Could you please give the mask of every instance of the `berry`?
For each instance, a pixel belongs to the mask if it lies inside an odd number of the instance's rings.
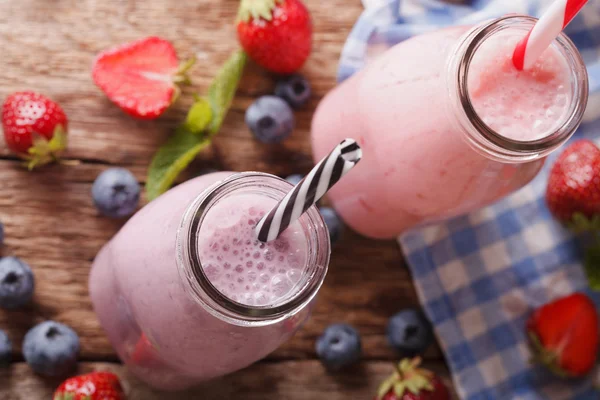
[[[64,381],[56,390],[52,400],[124,400],[125,396],[118,377],[114,374],[110,372],[93,372],[91,373],[70,378]]]
[[[30,91],[17,92],[7,97],[2,107],[2,125],[7,146],[18,155],[27,160],[30,170],[38,165],[43,165],[56,160],[67,144],[67,118],[61,107],[55,102],[40,94]]]
[[[25,305],[30,302],[33,295],[35,285],[33,272],[29,266],[17,257],[5,257],[0,260],[0,307],[6,309],[14,309]]]
[[[404,359],[399,363],[395,372],[382,383],[374,400],[450,400],[450,394],[447,388],[440,378],[432,372],[418,367],[422,360],[418,357],[413,359]]]
[[[596,361],[598,350],[598,316],[594,304],[589,297],[581,293],[575,293],[547,304],[534,311],[527,321],[526,327],[534,355],[534,360],[540,362],[559,376],[571,376],[576,377],[583,376],[590,372]]]
[[[262,96],[253,103],[247,110],[245,116],[245,122],[259,141],[266,143],[278,143],[282,141],[292,133],[295,123],[295,119],[291,109],[287,103],[279,97],[273,96]]]
[[[288,182],[295,186],[296,185],[304,178],[304,176],[300,174],[294,174],[285,178]]]
[[[575,213],[580,213],[587,217],[591,218],[600,213],[600,149],[592,142],[588,140],[579,140],[567,147],[559,157],[551,169],[546,194],[546,199],[549,209],[554,216],[561,221],[566,222],[572,221]]]
[[[316,351],[322,363],[329,369],[334,371],[341,369],[354,363],[360,358],[361,352],[361,342],[359,334],[352,326],[345,324],[333,324],[326,328],[322,335],[316,340]]]
[[[294,108],[298,108],[302,106],[310,99],[311,93],[311,87],[306,78],[298,74],[294,74],[278,82],[275,89],[275,94],[287,101],[290,106]]]
[[[139,367],[148,368],[159,368],[164,366],[156,350],[156,346],[152,344],[152,343],[143,332],[140,337],[133,347],[130,358],[130,361]]]
[[[312,24],[309,12],[304,4],[299,0],[242,0],[238,15],[237,30],[239,42],[247,54],[258,64],[274,73],[283,74],[291,74],[300,68],[310,55],[312,43]]]
[[[0,330],[0,367],[5,367],[9,366],[12,358],[12,344],[10,340],[4,331]]]
[[[392,316],[389,321],[387,327],[387,335],[390,345],[395,349],[403,356],[411,357],[423,352],[430,346],[434,339],[434,337],[431,326],[422,312],[415,309],[406,309]]]
[[[23,343],[23,354],[26,361],[32,368],[37,373],[48,376],[61,376],[66,374],[72,370],[76,365],[78,352],[80,347],[79,339],[76,333],[66,325],[52,321],[45,321],[30,329],[25,336]]]
[[[332,208],[326,207],[320,207],[319,210],[327,226],[329,232],[331,244],[337,243],[340,239],[343,233],[344,227],[343,223],[337,214]]]
[[[127,170],[123,168],[109,168],[101,173],[96,179],[92,187],[92,196],[95,205],[103,215],[113,218],[121,218],[131,215],[135,210],[139,202],[140,192],[140,185],[132,174]]]
[[[193,64],[194,59],[179,65],[177,54],[172,44],[167,40],[157,37],[149,37],[121,45],[101,52],[95,59],[92,73],[94,82],[108,97],[112,101],[124,111],[131,116],[142,119],[154,119],[161,115],[178,97],[180,90],[177,84],[189,83],[189,79],[186,74]]]

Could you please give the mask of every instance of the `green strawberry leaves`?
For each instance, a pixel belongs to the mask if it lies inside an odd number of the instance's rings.
[[[600,232],[600,214],[596,214],[591,218],[589,218],[582,213],[577,212],[574,213],[571,221],[567,224],[568,228],[572,230],[576,233],[591,232]]]
[[[587,249],[584,261],[584,266],[590,288],[594,290],[600,290],[600,243],[594,246]]]
[[[67,146],[67,134],[62,125],[58,125],[55,129],[52,138],[49,140],[42,136],[38,135],[34,135],[32,147],[29,148],[27,158],[27,166],[30,171],[34,169],[37,166],[44,165],[57,160],[59,155]]]
[[[209,88],[207,97],[198,97],[188,112],[185,122],[177,129],[175,133],[155,154],[149,168],[146,186],[148,200],[152,200],[169,189],[177,177],[192,161],[198,153],[210,145],[212,136],[219,131],[233,99],[243,72],[246,61],[246,54],[238,49],[223,65],[211,84]]]
[[[271,21],[272,15],[273,10],[278,3],[282,3],[283,0],[242,0],[238,12],[238,22],[247,22],[251,20],[259,19],[263,19],[267,21]]]

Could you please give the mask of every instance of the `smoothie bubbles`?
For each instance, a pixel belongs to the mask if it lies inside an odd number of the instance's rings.
[[[289,338],[309,315],[312,302],[324,279],[329,262],[330,244],[326,226],[314,203],[321,196],[360,159],[360,148],[351,140],[344,146],[340,145],[295,187],[286,181],[272,175],[257,172],[239,173],[213,173],[193,179],[170,190],[135,214],[97,256],[90,275],[90,294],[96,313],[112,344],[131,371],[153,387],[166,390],[181,389],[243,368],[264,357]],[[258,238],[263,227],[268,236]]]
[[[412,227],[459,215],[489,204],[525,185],[539,172],[546,156],[565,142],[579,126],[587,101],[588,85],[586,68],[574,44],[563,34],[558,35],[529,68],[518,70],[513,63],[513,54],[517,45],[535,25],[536,19],[523,16],[508,16],[471,27],[451,27],[406,40],[371,62],[361,71],[340,85],[321,102],[313,121],[312,141],[315,157],[319,157],[343,135],[356,136],[366,155],[363,167],[331,191],[329,196],[337,210],[348,224],[361,233],[373,237],[393,237]]]

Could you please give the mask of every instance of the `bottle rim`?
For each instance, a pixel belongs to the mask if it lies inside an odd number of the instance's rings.
[[[553,128],[553,132],[539,139],[526,141],[507,138],[488,126],[478,114],[471,100],[468,88],[469,74],[471,63],[478,49],[489,38],[507,29],[519,29],[524,35],[537,23],[537,18],[521,15],[509,15],[476,26],[470,30],[459,40],[457,48],[449,62],[449,90],[451,110],[470,145],[487,157],[502,161],[515,162],[527,162],[546,156],[567,141],[577,129],[583,118],[588,99],[589,86],[587,71],[583,60],[574,43],[562,32],[552,44],[562,54],[570,68],[572,101],[563,119]]]
[[[214,316],[228,323],[245,326],[261,326],[276,323],[300,311],[310,303],[322,285],[327,272],[330,254],[330,240],[326,225],[316,206],[312,207],[298,220],[305,232],[308,245],[308,255],[303,276],[297,286],[295,293],[280,303],[261,306],[248,305],[232,300],[217,289],[206,275],[198,253],[199,232],[205,217],[209,210],[220,200],[233,193],[248,190],[274,198],[278,200],[284,197],[293,186],[288,182],[274,175],[258,172],[235,173],[222,181],[215,183],[194,199],[185,212],[177,232],[176,246],[177,262],[180,274],[193,298],[206,310]]]

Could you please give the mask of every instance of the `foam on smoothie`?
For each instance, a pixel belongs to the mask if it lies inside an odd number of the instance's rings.
[[[274,242],[262,243],[256,239],[253,229],[257,222],[277,203],[268,197],[248,194],[230,196],[219,201],[208,211],[200,229],[198,241],[200,261],[208,278],[219,291],[231,299],[245,305],[275,305],[294,293],[295,286],[300,280],[306,267],[306,257],[308,250],[307,240],[302,228],[298,222],[294,222]]]
[[[566,61],[557,48],[550,46],[542,55],[531,69],[519,72],[512,63],[512,54],[517,43],[522,37],[511,32],[497,34],[485,41],[475,53],[468,71],[468,86],[470,97],[476,112],[488,126],[498,133],[510,139],[525,141],[540,139],[552,133],[557,127],[557,123],[565,118],[571,99],[571,88],[569,68]]]

